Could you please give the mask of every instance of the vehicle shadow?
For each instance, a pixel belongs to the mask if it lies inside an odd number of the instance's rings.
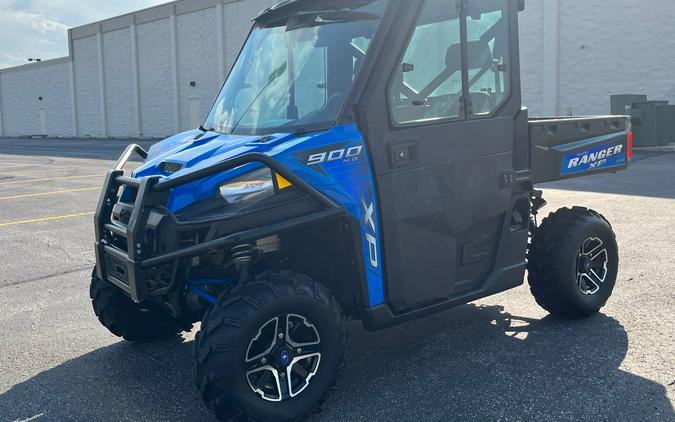
[[[311,417],[310,421],[494,421],[498,420],[597,421],[674,421],[675,415],[664,386],[620,369],[628,348],[627,333],[615,319],[602,315],[581,321],[562,321],[551,317],[535,320],[510,315],[500,306],[467,306],[377,333],[366,332],[358,323],[349,323],[348,365],[337,389],[319,413]],[[69,421],[139,420],[167,421],[213,421],[194,388],[191,374],[192,342],[166,342],[149,345],[137,345],[120,342],[74,359],[41,373],[0,395],[0,421],[46,420]]]

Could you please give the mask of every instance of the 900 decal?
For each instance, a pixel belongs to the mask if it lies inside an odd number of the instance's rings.
[[[364,147],[360,145],[347,148],[342,148],[326,152],[321,152],[310,154],[306,164],[309,166],[318,165],[327,162],[341,161],[345,163],[353,162],[358,160]]]

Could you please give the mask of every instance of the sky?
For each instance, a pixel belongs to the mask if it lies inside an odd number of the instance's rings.
[[[27,58],[49,59],[68,55],[67,29],[85,24],[168,2],[170,0],[0,0],[0,69],[28,63]]]

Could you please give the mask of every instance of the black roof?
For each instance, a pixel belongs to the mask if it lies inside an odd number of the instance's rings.
[[[253,20],[257,22],[272,22],[280,18],[288,16],[300,9],[307,9],[307,6],[311,5],[311,10],[321,10],[327,8],[356,8],[373,2],[376,0],[285,0],[260,12]]]

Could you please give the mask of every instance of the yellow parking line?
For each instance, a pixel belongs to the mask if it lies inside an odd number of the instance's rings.
[[[27,198],[35,197],[52,195],[65,193],[78,192],[97,190],[102,189],[99,187],[89,187],[85,188],[71,189],[65,190],[55,191],[43,193],[39,193],[19,195],[13,196],[4,197],[0,197],[0,200],[7,200]]]
[[[0,183],[0,186],[5,185],[23,184],[27,183],[38,182],[54,181],[63,180],[68,180],[88,178],[97,177],[103,177],[103,174],[97,174],[95,175],[88,175],[72,176],[52,178],[38,179],[25,180],[8,182],[4,182]]]
[[[0,228],[8,227],[11,226],[27,224],[43,222],[57,220],[72,218],[94,215],[94,212],[87,212],[83,213],[79,213],[60,216],[47,217],[43,218],[27,220],[10,222],[4,223],[0,223]]]

